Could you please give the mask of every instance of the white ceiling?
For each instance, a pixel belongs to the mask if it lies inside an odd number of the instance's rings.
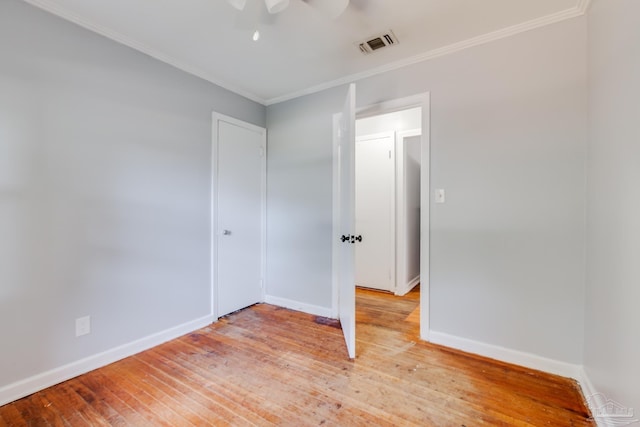
[[[394,68],[583,14],[589,0],[352,0],[344,14],[334,21],[301,0],[291,0],[289,8],[277,15],[267,15],[263,0],[248,0],[248,7],[241,13],[222,0],[24,0],[28,2],[249,98],[267,105]],[[391,28],[399,40],[398,45],[367,55],[359,53],[357,43]],[[259,29],[262,36],[258,42],[251,41],[254,30]]]

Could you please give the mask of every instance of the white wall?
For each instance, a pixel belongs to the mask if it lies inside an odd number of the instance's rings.
[[[358,81],[358,107],[431,91],[431,186],[447,189],[447,204],[431,207],[431,325],[436,331],[577,364],[582,361],[584,305],[584,248],[586,89],[586,18],[577,18]],[[331,307],[331,243],[333,238],[331,229],[332,141],[332,114],[339,111],[347,89],[341,87],[267,107],[270,149],[268,159],[268,294],[326,308]]]
[[[640,209],[640,90],[640,2],[633,0],[596,0],[592,4],[589,16],[589,135],[587,238],[587,287],[585,357],[586,370],[597,391],[627,407],[635,409],[636,419],[640,411],[640,340],[637,335],[640,324]]]
[[[404,268],[404,276],[407,282],[400,285],[408,292],[408,286],[414,279],[420,275],[420,218],[421,202],[420,198],[421,192],[421,137],[418,136],[404,138],[404,194],[405,192],[404,202],[405,222],[404,220],[405,249],[406,257],[404,264],[398,268]]]
[[[210,193],[211,115],[212,109],[264,126],[266,109],[259,105],[48,14],[19,0],[0,1],[0,338],[0,401],[4,386],[208,315],[210,295]],[[88,315],[92,318],[92,334],[75,339],[75,318]]]
[[[421,128],[421,108],[413,108],[359,119],[356,122],[356,137],[371,135],[392,131],[399,132],[397,131],[415,130]]]

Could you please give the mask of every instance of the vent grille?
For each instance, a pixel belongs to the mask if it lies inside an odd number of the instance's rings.
[[[398,40],[393,32],[390,30],[383,34],[369,38],[361,43],[358,43],[358,47],[360,51],[364,54],[369,54],[381,49],[398,44]]]

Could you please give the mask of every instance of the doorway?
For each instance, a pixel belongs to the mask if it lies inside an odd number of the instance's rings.
[[[355,266],[356,286],[390,292],[401,297],[412,290],[420,281],[420,222],[421,128],[422,106],[364,118],[356,121],[355,199],[356,235],[367,236],[355,248]]]
[[[395,188],[396,180],[394,132],[374,135],[358,135],[358,121],[356,122],[355,167],[355,233],[366,237],[355,246],[355,286],[390,292],[395,292],[396,250],[396,229],[395,224],[396,202],[396,193]]]
[[[229,117],[213,113],[212,180],[212,289],[211,310],[215,319],[264,300],[265,243],[266,171],[266,129]]]
[[[352,161],[351,152],[355,150],[355,120],[409,109],[421,106],[420,122],[421,134],[419,138],[420,150],[420,197],[419,220],[420,224],[419,239],[420,302],[419,317],[420,338],[425,340],[429,339],[429,206],[430,184],[429,180],[430,164],[430,96],[429,92],[401,99],[388,101],[358,109],[356,113],[351,113],[346,109],[334,116],[334,127],[333,220],[335,238],[333,244],[333,314],[342,321],[343,317],[352,320],[355,314],[355,304],[345,304],[341,296],[346,294],[351,302],[355,294],[354,260],[344,244],[361,242],[367,237],[355,234],[355,214],[351,210],[355,202],[355,191],[350,190],[355,174],[355,161]],[[353,335],[352,341],[347,340],[351,358],[355,356],[355,326],[350,323],[346,331],[344,326],[345,337]],[[350,135],[340,124],[351,121],[353,128],[352,146],[346,142]],[[355,92],[355,85],[351,84],[349,93]],[[355,105],[355,94],[350,102]],[[350,275],[353,280],[345,281]],[[346,252],[348,256],[343,257]]]

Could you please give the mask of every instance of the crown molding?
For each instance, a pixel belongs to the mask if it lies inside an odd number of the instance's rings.
[[[82,27],[149,56],[185,72],[205,80],[218,86],[255,102],[265,105],[266,101],[258,96],[254,94],[216,78],[212,74],[201,69],[190,65],[183,61],[159,51],[111,29],[81,17],[78,15],[47,0],[23,0],[23,1]]]
[[[440,57],[521,33],[584,15],[588,10],[592,0],[578,0],[575,7],[562,11],[455,43],[382,66],[349,75],[280,96],[267,99],[219,79],[210,73],[134,40],[111,29],[81,17],[74,13],[54,4],[49,0],[22,0],[28,3],[78,25],[179,69],[260,104],[267,106],[279,103],[371,77],[408,66]]]
[[[281,96],[265,100],[267,106],[279,103],[339,86],[405,67],[440,57],[473,47],[481,45],[552,24],[584,15],[588,8],[590,0],[578,0],[576,7],[495,31],[486,34],[422,53],[408,58],[362,72],[353,74],[334,80]]]
[[[591,4],[591,0],[578,0],[578,3],[577,8],[581,13],[581,15],[583,15],[587,13]]]

